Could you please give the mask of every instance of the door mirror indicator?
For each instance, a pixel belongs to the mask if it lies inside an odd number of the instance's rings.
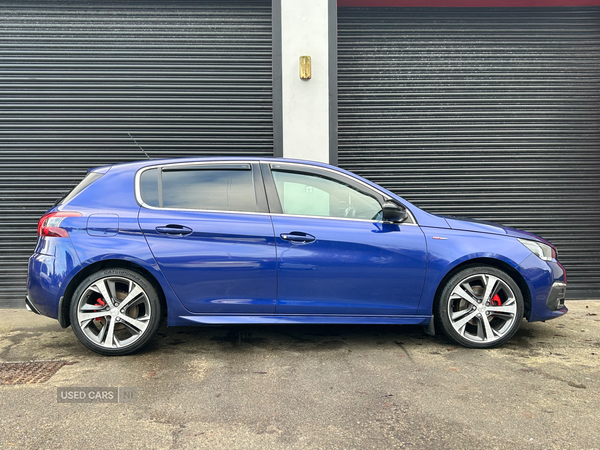
[[[406,208],[395,203],[390,201],[386,201],[382,207],[383,213],[383,220],[394,223],[400,223],[406,220],[408,216]]]

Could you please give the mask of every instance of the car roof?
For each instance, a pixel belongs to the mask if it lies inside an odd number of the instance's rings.
[[[295,163],[322,167],[331,168],[345,172],[344,169],[321,162],[296,159],[282,158],[267,157],[247,156],[242,155],[238,156],[222,156],[200,157],[188,157],[161,159],[149,159],[129,162],[92,168],[88,171],[99,172],[103,172],[114,167],[123,170],[137,170],[149,166],[170,164],[179,163],[187,163],[219,161],[259,161],[270,162]]]

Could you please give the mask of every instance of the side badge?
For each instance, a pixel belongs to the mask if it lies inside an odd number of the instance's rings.
[[[432,239],[437,240],[447,240],[447,238],[445,237],[433,236]]]

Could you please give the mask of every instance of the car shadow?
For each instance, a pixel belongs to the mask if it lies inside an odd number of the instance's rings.
[[[407,352],[425,345],[432,347],[432,351],[444,351],[461,347],[439,332],[434,336],[427,335],[422,326],[406,325],[328,325],[287,324],[283,325],[228,325],[222,326],[162,327],[152,341],[136,354],[169,352],[198,353],[215,351],[224,352],[245,352],[253,348],[274,351],[289,351],[298,352],[351,350],[356,349],[370,349],[386,347],[401,347]],[[538,324],[531,324],[524,321],[516,335],[506,344],[507,348],[528,348],[531,342],[544,328]]]
[[[436,341],[445,345],[453,345],[442,336],[431,337],[425,334],[422,326],[398,325],[290,325],[285,325],[238,325],[195,327],[162,327],[149,345],[138,353],[173,351],[192,353],[215,350],[229,352],[246,351],[250,348],[300,352],[319,351],[333,351],[346,348],[350,350],[354,348],[371,348],[390,345],[399,346],[419,346],[428,341]]]

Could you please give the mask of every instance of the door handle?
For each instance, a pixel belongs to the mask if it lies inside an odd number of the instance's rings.
[[[155,228],[158,233],[170,235],[182,236],[191,234],[193,231],[191,228],[180,225],[171,224],[164,226]]]
[[[280,234],[280,237],[285,240],[290,241],[294,243],[308,243],[313,242],[317,239],[315,237],[309,234],[301,232],[297,232],[293,232]]]

